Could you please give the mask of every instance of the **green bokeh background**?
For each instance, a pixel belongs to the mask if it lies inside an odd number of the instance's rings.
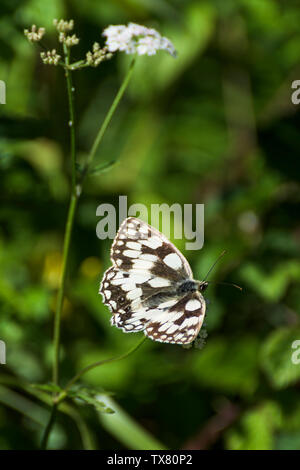
[[[300,78],[300,2],[264,0],[184,0],[138,0],[82,1],[2,0],[0,24],[0,79],[7,83],[6,105],[0,105],[0,306],[0,338],[7,344],[7,364],[0,367],[0,449],[37,449],[50,408],[19,387],[20,382],[41,383],[51,380],[53,315],[61,262],[61,253],[69,190],[69,159],[68,112],[63,69],[42,65],[37,47],[26,42],[22,30],[33,23],[48,28],[45,42],[49,48],[57,47],[52,18],[74,18],[80,43],[73,51],[75,58],[83,56],[100,37],[103,27],[132,21],[154,27],[172,40],[179,54],[176,60],[164,53],[138,59],[135,74],[97,154],[97,162],[119,161],[108,173],[89,177],[76,217],[62,324],[61,384],[87,364],[125,352],[138,342],[140,334],[125,334],[109,325],[109,313],[98,295],[98,284],[109,263],[110,241],[96,238],[96,207],[103,202],[118,205],[118,195],[128,195],[128,203],[205,204],[205,242],[203,250],[185,252],[185,240],[175,240],[192,266],[196,278],[201,279],[222,250],[229,250],[210,277],[215,280],[239,283],[244,292],[220,285],[211,285],[205,294],[209,302],[207,316],[208,339],[203,351],[147,341],[137,352],[125,360],[93,370],[84,377],[84,383],[102,390],[104,398],[115,411],[115,415],[98,414],[93,408],[76,405],[60,414],[50,444],[50,448],[151,449],[300,449],[300,406],[299,393],[300,365],[292,364],[292,342],[300,339],[299,182],[300,121],[298,107],[291,102],[291,81]],[[128,67],[129,58],[122,54],[96,69],[89,68],[75,73],[78,155],[84,158]]]

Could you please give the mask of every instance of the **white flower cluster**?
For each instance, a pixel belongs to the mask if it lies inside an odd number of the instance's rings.
[[[41,27],[38,30],[36,26],[37,25],[32,25],[31,30],[25,29],[24,32],[25,35],[30,42],[37,42],[41,40],[45,33],[45,28]]]
[[[177,55],[174,47],[170,40],[162,36],[154,29],[133,23],[129,23],[128,25],[112,25],[106,28],[103,32],[103,34],[106,38],[106,45],[110,52],[123,51],[130,55],[136,53],[139,55],[155,55],[158,50],[164,50],[171,54],[174,58]]]
[[[40,55],[44,64],[53,65],[58,65],[59,62],[61,58],[62,57],[58,54],[57,53],[55,49],[51,50],[53,51],[41,52],[41,54]]]

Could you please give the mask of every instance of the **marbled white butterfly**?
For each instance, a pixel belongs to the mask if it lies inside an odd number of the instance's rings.
[[[121,225],[112,245],[111,252],[111,260],[113,264],[104,274],[99,291],[102,295],[104,302],[112,312],[111,323],[126,332],[134,332],[143,331],[145,335],[153,340],[168,343],[187,344],[192,342],[197,336],[204,320],[206,304],[202,294],[209,283],[193,280],[193,274],[188,262],[178,249],[159,231],[137,218],[129,217]]]

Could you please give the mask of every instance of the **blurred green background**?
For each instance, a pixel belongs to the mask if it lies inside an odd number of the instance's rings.
[[[300,78],[300,8],[296,0],[226,0],[137,0],[82,1],[2,0],[0,24],[0,79],[7,83],[6,105],[0,105],[1,228],[0,233],[0,338],[7,344],[7,365],[0,365],[0,449],[36,449],[50,409],[19,386],[21,381],[39,383],[51,380],[53,314],[61,264],[62,241],[69,193],[69,159],[68,112],[63,69],[42,65],[38,47],[28,44],[22,30],[33,23],[48,28],[44,42],[50,48],[57,47],[52,18],[74,18],[80,45],[73,49],[74,58],[81,58],[107,25],[132,21],[154,27],[172,40],[179,54],[176,60],[162,52],[155,57],[139,57],[132,82],[107,132],[97,156],[97,162],[120,161],[109,172],[89,178],[76,217],[62,325],[62,384],[88,363],[126,352],[142,335],[125,333],[110,326],[108,310],[103,304],[97,290],[104,270],[109,266],[110,240],[100,241],[96,236],[96,207],[103,202],[118,204],[118,195],[128,195],[128,203],[205,203],[205,242],[203,250],[184,252],[184,240],[175,242],[190,262],[196,278],[201,279],[222,250],[229,250],[212,274],[210,279],[238,283],[244,287],[243,292],[221,285],[211,285],[207,291],[207,343],[201,351],[147,341],[137,352],[125,360],[93,370],[83,378],[83,383],[110,393],[104,398],[117,413],[113,415],[97,414],[92,407],[68,406],[61,412],[49,445],[53,448],[144,449],[172,448],[199,449],[300,449],[300,366],[291,362],[293,340],[300,340],[299,314],[300,298],[299,282],[300,120],[299,108],[291,103],[291,81]],[[84,157],[127,69],[128,57],[121,55],[95,69],[88,68],[75,73],[78,154]]]

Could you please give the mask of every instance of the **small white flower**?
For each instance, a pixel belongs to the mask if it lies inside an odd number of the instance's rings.
[[[144,54],[151,55],[155,55],[157,50],[159,50],[161,41],[159,38],[152,36],[146,36],[140,38],[136,47],[136,52],[137,50],[138,55],[146,55]]]
[[[158,50],[164,50],[168,52],[173,56],[176,56],[176,52],[174,47],[170,40],[162,36],[154,29],[133,23],[129,23],[128,26],[124,25],[112,25],[106,28],[103,32],[103,34],[106,38],[106,45],[109,52],[123,51],[130,55],[136,53],[139,55],[155,55]]]

